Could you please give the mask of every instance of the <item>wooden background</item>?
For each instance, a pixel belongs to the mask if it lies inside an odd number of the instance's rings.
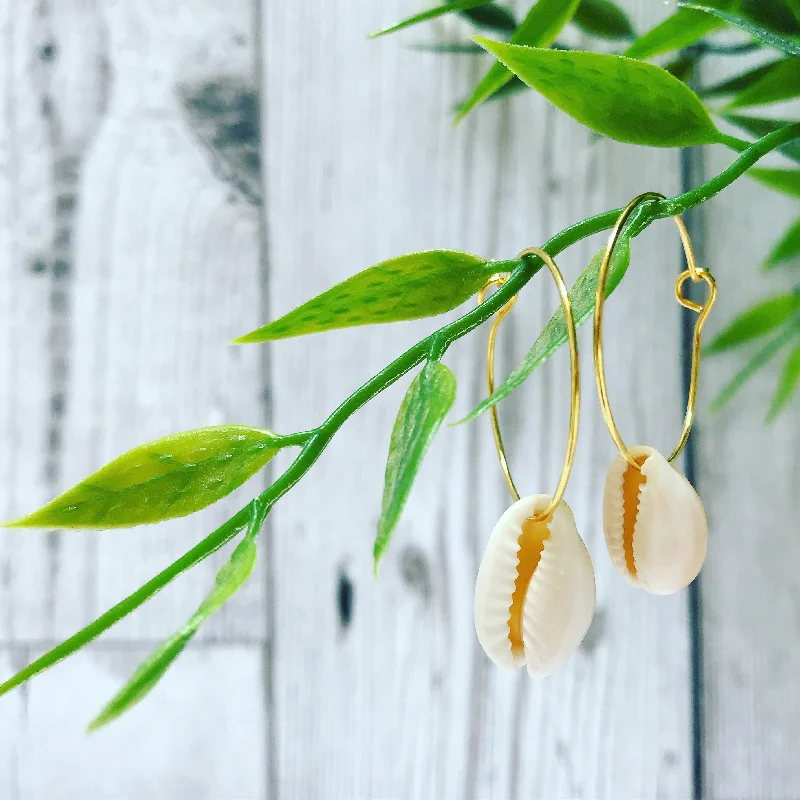
[[[681,187],[681,154],[600,141],[532,93],[482,107],[454,131],[450,111],[486,68],[485,58],[424,55],[407,44],[451,38],[459,26],[441,22],[394,39],[368,43],[364,34],[417,10],[416,0],[262,3],[252,0],[0,0],[0,513],[6,518],[29,511],[130,446],[171,432],[221,422],[264,424],[285,432],[315,426],[344,396],[441,320],[314,336],[269,347],[230,347],[227,342],[360,269],[402,252],[444,246],[505,258],[574,222],[651,189],[674,195]],[[706,365],[694,448],[712,539],[701,583],[701,613],[690,622],[686,594],[660,599],[629,588],[609,566],[599,525],[602,481],[614,453],[592,390],[589,329],[581,333],[586,388],[579,455],[567,495],[595,563],[599,605],[589,636],[563,669],[543,682],[496,671],[477,647],[471,618],[472,584],[487,535],[508,501],[494,458],[488,421],[442,431],[428,457],[377,583],[371,575],[371,552],[391,422],[408,381],[401,381],[349,422],[307,478],[276,508],[263,535],[259,576],[209,623],[148,700],[111,727],[86,738],[83,727],[159,640],[182,623],[207,591],[220,559],[199,566],[88,649],[0,701],[0,799],[21,799],[482,798],[690,798],[700,785],[708,798],[800,798],[795,749],[800,738],[800,599],[799,405],[795,403],[772,429],[761,423],[779,364],[715,418],[706,413],[711,396],[742,362],[739,354]],[[6,531],[0,534],[0,679],[78,629],[203,537],[263,485],[263,476],[201,515],[151,528],[99,533]],[[681,262],[677,233],[664,221],[636,241],[633,268],[609,305],[606,354],[615,411],[627,439],[669,449],[680,427],[683,360],[680,311],[670,289]],[[758,263],[794,214],[790,203],[743,179],[693,219],[722,290],[710,329],[789,279],[757,276]],[[568,417],[568,364],[563,353],[501,407],[518,482],[527,492],[546,491],[557,481]],[[501,370],[516,363],[555,308],[558,297],[543,273],[528,289],[502,335]],[[454,418],[468,411],[483,394],[483,331],[454,346],[445,358],[460,380]],[[571,283],[602,243],[602,237],[573,247],[559,262]],[[673,10],[667,4],[630,0],[625,4],[642,31]],[[733,156],[719,147],[692,161],[693,182],[720,170]],[[701,659],[692,656],[691,631],[701,629]]]

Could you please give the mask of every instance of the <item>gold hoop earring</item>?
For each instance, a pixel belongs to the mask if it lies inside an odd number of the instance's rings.
[[[572,513],[563,498],[573,462],[579,423],[580,385],[577,341],[571,303],[562,275],[552,258],[544,250],[529,248],[517,257],[536,255],[544,261],[556,282],[565,314],[571,362],[571,407],[569,433],[565,459],[558,485],[553,495],[537,495],[520,498],[509,469],[495,406],[491,408],[492,429],[502,471],[514,503],[502,516],[491,534],[477,575],[474,608],[475,629],[482,647],[493,662],[502,667],[516,668],[525,664],[531,677],[548,675],[577,648],[589,627],[595,606],[595,581],[590,557],[577,531]],[[490,394],[494,388],[494,358],[497,330],[516,302],[516,296],[498,312],[490,330],[487,354],[487,383]],[[495,275],[478,295],[481,303],[489,287],[502,285],[508,276]]]
[[[598,277],[594,318],[594,356],[596,380],[604,420],[619,454],[611,466],[606,479],[603,502],[603,524],[606,543],[612,562],[630,583],[656,594],[671,594],[687,586],[699,573],[706,556],[708,528],[701,500],[689,482],[672,464],[684,448],[692,428],[695,411],[703,326],[716,298],[717,286],[710,273],[697,267],[689,235],[681,218],[675,217],[686,257],[687,269],[679,275],[675,284],[675,297],[681,305],[698,313],[693,336],[691,379],[682,431],[677,445],[667,460],[655,448],[644,446],[626,447],[612,414],[605,378],[602,342],[602,328],[606,279],[611,260],[625,224],[636,209],[646,202],[663,199],[662,194],[645,193],[632,200],[620,215],[610,235]],[[707,283],[709,291],[705,304],[699,305],[684,297],[683,286],[689,280]]]

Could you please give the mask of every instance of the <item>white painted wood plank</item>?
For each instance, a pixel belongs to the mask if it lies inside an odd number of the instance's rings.
[[[30,65],[37,60],[38,34],[33,7],[4,1],[0,6],[0,33],[3,56],[0,60],[0,105],[3,115],[0,130],[0,346],[0,467],[3,476],[0,486],[0,513],[7,519],[43,502],[48,496],[44,473],[49,407],[46,352],[47,328],[42,322],[49,304],[49,288],[45,268],[44,249],[51,244],[53,229],[50,207],[52,202],[51,175],[44,122],[41,115],[41,93],[36,72]],[[40,593],[47,580],[45,541],[26,532],[5,532],[0,537],[0,641],[12,638],[23,630],[37,629],[40,623]]]
[[[800,579],[796,568],[800,555],[798,535],[800,467],[797,455],[800,444],[800,404],[796,399],[770,428],[763,422],[788,350],[749,382],[720,414],[704,416],[699,440],[700,484],[712,532],[703,580],[706,697],[707,787],[709,797],[775,798],[800,796],[796,754],[800,733],[800,694],[796,679],[800,657]],[[757,270],[776,241],[797,216],[798,203],[744,178],[707,205],[707,262],[719,281],[719,301],[709,322],[710,336],[759,299],[785,291],[797,284],[797,272],[790,266],[765,275]],[[708,405],[717,391],[742,367],[754,348],[745,348],[705,361],[701,405]],[[708,174],[719,172],[732,158],[722,147],[708,151],[706,162]],[[797,113],[797,109],[765,108],[763,113],[780,117],[784,111]],[[715,65],[705,79],[715,80],[727,66]],[[786,166],[777,156],[761,165]]]
[[[274,775],[280,796],[373,797],[687,797],[690,793],[689,705],[685,597],[653,598],[631,589],[610,569],[599,528],[601,488],[613,449],[594,400],[588,331],[583,332],[585,399],[580,453],[568,496],[596,564],[599,614],[588,641],[559,674],[541,683],[496,672],[479,651],[472,626],[472,585],[487,534],[508,502],[495,461],[487,422],[441,433],[425,463],[377,584],[371,576],[371,553],[389,431],[407,379],[362,411],[348,424],[307,478],[273,513],[275,617],[272,678],[277,754]],[[269,245],[273,317],[358,270],[399,253],[433,247],[452,247],[505,257],[594,212],[621,204],[641,190],[678,191],[677,154],[592,142],[586,132],[531,95],[485,107],[454,132],[448,110],[477,80],[486,63],[409,52],[400,41],[365,42],[364,34],[417,9],[412,2],[324,4],[264,4]],[[677,234],[664,222],[635,247],[635,269],[609,309],[607,356],[615,407],[626,436],[667,448],[680,429],[679,317],[670,286],[680,268]],[[289,430],[313,426],[357,386],[441,319],[281,342],[272,351],[276,427]],[[566,435],[568,374],[563,358],[502,407],[514,463],[525,491],[547,491],[555,482]],[[504,334],[504,369],[517,362],[556,306],[555,293],[542,275],[526,294]],[[483,392],[484,333],[456,346],[446,359],[461,381],[455,417],[469,410]],[[578,247],[559,261],[572,281],[602,242]],[[352,620],[345,626],[336,605],[342,574],[355,587]],[[666,11],[640,2],[636,8],[640,28]],[[425,38],[421,30],[403,42]]]
[[[148,698],[115,723],[89,736],[82,729],[147,653],[141,646],[114,645],[88,649],[32,682],[24,691],[3,699],[3,723],[0,727],[0,798],[34,800],[205,800],[254,800],[265,796],[263,757],[265,718],[262,696],[262,659],[258,648],[239,646],[189,647]],[[0,651],[0,671],[5,675],[27,659],[28,653]]]
[[[3,365],[13,391],[1,418],[12,436],[6,472],[23,463],[7,505],[12,513],[26,512],[132,446],[172,432],[220,422],[264,423],[262,380],[258,351],[230,347],[230,337],[254,327],[260,317],[259,221],[257,208],[230,182],[217,177],[227,165],[257,188],[258,163],[240,159],[257,154],[252,5],[245,0],[228,3],[115,2],[104,4],[75,0],[47,7],[36,19],[38,40],[25,31],[26,60],[35,57],[40,43],[51,48],[41,73],[37,105],[49,103],[47,119],[35,121],[8,75],[9,100],[28,114],[9,134],[11,151],[38,152],[49,168],[49,216],[54,222],[44,278],[31,275],[23,253],[12,253],[4,267],[13,273],[6,341],[14,343]],[[155,574],[242,506],[264,481],[260,479],[197,517],[150,528],[117,532],[5,534],[7,603],[0,635],[17,642],[66,637]],[[158,639],[183,621],[213,581],[219,558],[198,568],[109,635],[118,638]],[[200,635],[231,640],[264,639],[263,585],[257,578]],[[10,204],[17,201],[18,185],[3,185]],[[25,134],[44,125],[47,142]],[[18,23],[9,17],[10,36]]]

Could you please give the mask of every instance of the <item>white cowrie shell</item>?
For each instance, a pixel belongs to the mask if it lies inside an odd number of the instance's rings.
[[[708,528],[701,500],[687,479],[679,472],[657,451],[650,447],[638,446],[629,449],[631,454],[641,465],[641,474],[620,455],[612,463],[606,480],[603,503],[603,519],[606,544],[613,563],[629,582],[655,594],[671,594],[687,586],[699,573],[706,556]],[[638,505],[636,501],[637,479],[641,477],[645,478],[638,491]]]
[[[572,513],[567,504],[561,501],[548,522],[526,525],[535,512],[547,508],[552,498],[546,494],[521,498],[503,514],[491,534],[478,573],[475,590],[474,613],[475,627],[480,644],[493,662],[499,666],[513,669],[526,664],[530,676],[547,676],[567,659],[583,639],[593,616],[595,604],[595,585],[592,564],[585,546],[577,531]],[[526,574],[532,567],[533,571],[526,586]],[[536,562],[537,550],[541,554]]]

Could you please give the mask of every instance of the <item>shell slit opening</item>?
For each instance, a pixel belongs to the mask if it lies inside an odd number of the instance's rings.
[[[522,623],[524,602],[532,579],[541,559],[545,543],[550,535],[549,525],[552,519],[540,520],[529,518],[523,523],[521,533],[518,539],[519,547],[517,557],[517,575],[511,604],[509,608],[509,633],[508,637],[511,644],[512,653],[516,656],[524,657],[524,649]]]
[[[641,490],[647,479],[641,470],[628,465],[623,473],[622,484],[623,510],[623,532],[622,541],[626,567],[632,576],[636,577],[637,573],[634,555],[634,533],[638,515]],[[635,458],[640,469],[649,456],[645,455]]]

